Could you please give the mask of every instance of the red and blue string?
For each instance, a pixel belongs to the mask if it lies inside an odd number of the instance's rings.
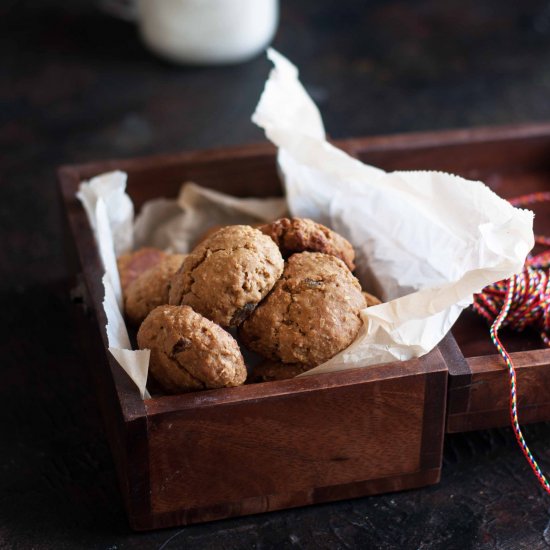
[[[510,415],[512,427],[517,441],[525,457],[543,489],[550,495],[550,484],[528,447],[519,424],[517,398],[517,384],[516,371],[511,357],[499,338],[499,330],[506,325],[513,330],[521,331],[528,327],[532,327],[538,331],[545,345],[550,347],[550,248],[538,254],[530,254],[527,258],[522,272],[509,278],[487,286],[478,294],[474,296],[473,309],[491,324],[490,335],[493,343],[504,360],[508,370],[510,386]],[[515,206],[529,206],[541,202],[550,201],[550,191],[519,196],[509,201]],[[550,247],[550,237],[535,235],[535,242],[539,245]]]

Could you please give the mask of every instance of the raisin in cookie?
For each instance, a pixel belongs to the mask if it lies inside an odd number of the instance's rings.
[[[285,363],[299,363],[313,367],[326,361],[350,345],[355,338],[362,324],[359,313],[366,305],[359,283],[341,259],[321,253],[302,252],[290,257],[281,278],[267,297],[241,326],[238,332],[242,342],[252,350],[268,358]]]
[[[132,282],[143,273],[155,265],[166,256],[166,253],[158,249],[150,247],[145,247],[129,253],[121,255],[117,260],[117,265],[119,273],[123,295],[126,295],[127,290]]]
[[[235,225],[222,228],[197,246],[187,257],[178,271],[172,279],[169,297],[169,303],[173,305],[188,305],[201,314],[224,327],[237,326],[251,313],[259,302],[266,296],[280,276],[284,267],[284,262],[278,248],[270,238],[250,226]]]
[[[149,369],[152,375],[165,391],[175,393],[214,388],[238,386],[244,383],[247,373],[243,358],[236,340],[219,326],[200,315],[187,306],[165,306],[158,307],[149,314],[140,327],[137,338],[140,349],[151,349]]]
[[[126,315],[130,322],[138,326],[152,310],[158,306],[168,304],[169,288],[171,279],[177,271],[185,258],[185,255],[177,254],[168,254],[155,265],[137,277],[128,287],[126,291],[125,302],[125,309]]]
[[[294,253],[306,251],[323,253],[335,256],[342,260],[352,272],[355,268],[354,262],[355,254],[352,246],[345,238],[323,225],[306,218],[282,218],[258,228],[265,234],[269,235],[280,248],[282,255],[286,258]]]

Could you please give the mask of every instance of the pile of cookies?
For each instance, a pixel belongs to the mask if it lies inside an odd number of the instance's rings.
[[[243,225],[226,226],[210,232],[189,255],[168,254],[150,247],[119,257],[118,263],[124,298],[125,314],[130,324],[139,328],[137,339],[139,348],[151,350],[149,372],[164,391],[174,393],[241,385],[248,381],[278,380],[293,377],[326,361],[351,344],[361,327],[360,310],[380,302],[362,290],[353,273],[355,254],[350,243],[332,230],[309,219],[284,218],[257,228]],[[247,348],[265,358],[249,375],[236,337]]]

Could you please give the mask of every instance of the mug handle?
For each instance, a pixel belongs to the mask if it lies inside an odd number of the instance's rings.
[[[136,21],[138,18],[138,0],[100,0],[100,6],[102,10],[111,15],[126,21]]]

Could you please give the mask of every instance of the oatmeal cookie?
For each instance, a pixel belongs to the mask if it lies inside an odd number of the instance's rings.
[[[355,268],[355,254],[352,246],[345,238],[323,225],[306,218],[282,218],[260,227],[260,231],[271,237],[281,250],[282,255],[286,258],[294,253],[306,251],[319,252],[340,258],[352,272]]]
[[[117,265],[119,273],[123,295],[125,296],[129,285],[143,273],[155,265],[166,256],[166,253],[158,249],[150,247],[145,247],[129,253],[121,255],[117,260]]]
[[[175,393],[242,385],[246,379],[247,373],[243,358],[236,340],[219,326],[197,313],[187,306],[165,306],[158,307],[149,314],[140,327],[137,338],[140,349],[151,349],[150,372],[165,391]]]
[[[282,276],[268,296],[239,328],[240,340],[250,349],[268,358],[285,363],[300,363],[311,367],[319,365],[350,345],[355,338],[362,324],[359,313],[366,305],[359,283],[341,259],[321,253],[302,252],[289,257]]]
[[[201,314],[224,327],[237,326],[248,316],[271,289],[282,273],[284,264],[280,251],[270,238],[250,226],[236,225],[222,228],[203,242],[190,253],[172,279],[168,302],[173,305],[188,305]]]
[[[304,372],[313,368],[302,364],[294,363],[285,364],[280,362],[267,360],[255,367],[248,381],[252,383],[281,380],[293,378]]]
[[[217,224],[212,226],[207,229],[196,239],[194,243],[194,248],[200,244],[207,239],[212,235],[221,229],[229,225],[223,225]],[[249,225],[254,228],[258,228],[264,224],[260,223],[254,223]]]
[[[158,306],[168,304],[169,286],[171,278],[177,271],[185,258],[185,255],[179,254],[167,254],[155,265],[137,277],[128,287],[126,291],[125,302],[125,312],[130,322],[138,326],[152,310]]]

